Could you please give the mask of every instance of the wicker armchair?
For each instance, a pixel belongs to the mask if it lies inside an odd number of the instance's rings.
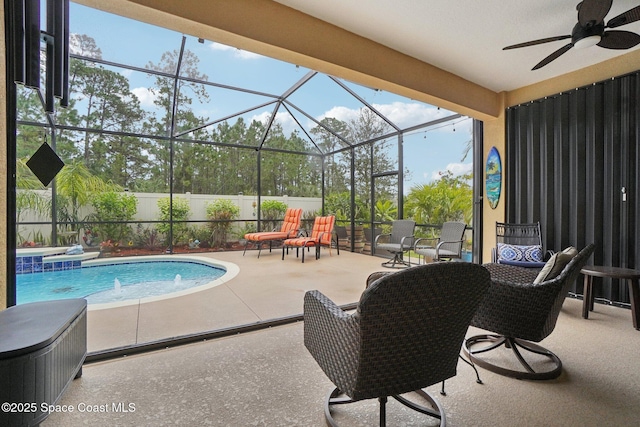
[[[564,300],[572,284],[594,250],[594,245],[590,244],[571,259],[558,276],[539,283],[533,283],[538,274],[538,270],[499,264],[485,264],[491,275],[491,286],[470,325],[495,333],[472,336],[466,340],[463,350],[470,360],[477,365],[496,373],[514,378],[542,380],[556,378],[561,374],[562,364],[557,355],[533,342],[539,342],[548,336],[554,329]],[[501,358],[497,355],[501,352],[505,352]],[[509,354],[516,359],[508,358]]]
[[[444,425],[445,415],[439,403],[429,394],[421,389],[445,380],[455,375],[461,346],[471,319],[490,284],[489,272],[481,266],[468,263],[435,263],[413,267],[387,274],[370,277],[370,284],[362,294],[356,313],[349,315],[318,291],[307,291],[304,301],[304,344],[325,373],[337,387],[329,393],[325,402],[325,416],[329,425],[335,426],[330,407],[334,405],[375,398],[380,401],[380,424],[384,426],[387,397],[392,397],[408,407],[436,418]],[[414,392],[431,407],[411,401],[400,394]]]

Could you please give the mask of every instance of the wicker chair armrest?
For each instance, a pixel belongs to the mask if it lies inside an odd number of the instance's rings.
[[[350,387],[357,372],[358,358],[360,351],[360,337],[358,316],[346,313],[328,298],[317,290],[306,292],[304,299],[304,344],[321,368],[334,383],[346,389]]]
[[[385,276],[389,274],[391,274],[391,272],[379,271],[380,272],[375,272],[370,274],[367,279],[365,289],[369,287],[372,283],[380,278]]]
[[[348,319],[353,316],[347,313],[343,310],[329,298],[319,291],[313,290],[306,292],[304,299],[304,311],[305,323],[308,319],[313,322],[318,319],[328,316],[343,320]]]
[[[497,281],[506,283],[521,284],[532,284],[540,270],[533,268],[527,268],[515,266],[496,263],[490,263],[482,265],[490,271],[492,282]]]

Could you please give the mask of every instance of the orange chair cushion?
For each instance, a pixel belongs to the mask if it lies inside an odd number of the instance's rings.
[[[291,208],[287,208],[284,219],[280,232],[287,232],[291,235],[295,235],[298,231],[300,226],[302,213],[303,210],[300,208],[295,209]]]
[[[316,217],[312,231],[311,236],[307,237],[302,237],[285,240],[284,244],[287,246],[299,247],[314,246],[317,244],[326,245],[331,245],[331,235],[335,221],[335,216],[320,217]]]
[[[282,240],[291,237],[289,233],[285,232],[257,232],[255,233],[249,233],[244,236],[246,240],[250,241],[259,242],[273,240]]]
[[[335,221],[335,216],[332,215],[330,216],[316,218],[312,232],[311,238],[318,241],[322,244],[326,245],[331,243],[331,233],[333,229]]]
[[[258,232],[245,234],[245,239],[249,241],[258,242],[273,240],[279,240],[291,238],[297,235],[300,225],[302,213],[302,208],[287,208],[281,229],[280,231]]]

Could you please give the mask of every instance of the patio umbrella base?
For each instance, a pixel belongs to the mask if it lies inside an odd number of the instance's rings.
[[[417,394],[429,403],[429,407],[420,405],[400,395],[395,395],[391,396],[400,403],[413,410],[434,418],[440,421],[439,427],[446,427],[446,422],[445,413],[442,407],[437,400],[424,390],[420,389],[413,392]],[[334,405],[341,405],[356,402],[345,395],[336,387],[327,396],[325,403],[325,418],[326,422],[329,427],[339,427],[331,413],[331,407]],[[387,396],[378,398],[380,405],[380,427],[386,426],[386,410]]]
[[[472,336],[464,341],[463,351],[468,358],[475,364],[490,371],[501,375],[518,379],[541,380],[545,380],[557,378],[561,373],[562,367],[562,363],[558,357],[553,353],[545,348],[531,342],[515,338],[506,337],[499,335],[491,335],[488,334]],[[481,354],[490,352],[504,346],[512,351],[518,361],[524,370],[517,370],[497,365],[479,356]],[[533,354],[541,356],[542,363],[538,362],[536,365],[544,364],[546,368],[535,370],[532,368],[531,363],[524,358],[521,350],[525,350],[529,355]],[[475,349],[472,347],[484,343],[488,343],[489,345]]]

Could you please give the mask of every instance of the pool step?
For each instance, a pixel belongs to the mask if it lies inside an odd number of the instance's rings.
[[[67,254],[65,253],[68,248],[48,248],[44,250],[40,249],[40,254],[36,254],[35,251],[23,252],[16,257],[16,274],[23,274],[36,273],[46,271],[54,271],[67,270],[81,268],[82,262],[88,260],[96,258],[100,255],[100,252],[85,252],[81,254]]]
[[[72,255],[66,254],[47,256],[43,257],[43,263],[52,262],[77,261],[83,261],[93,259],[99,257],[100,252],[85,252],[81,254],[76,254]]]

